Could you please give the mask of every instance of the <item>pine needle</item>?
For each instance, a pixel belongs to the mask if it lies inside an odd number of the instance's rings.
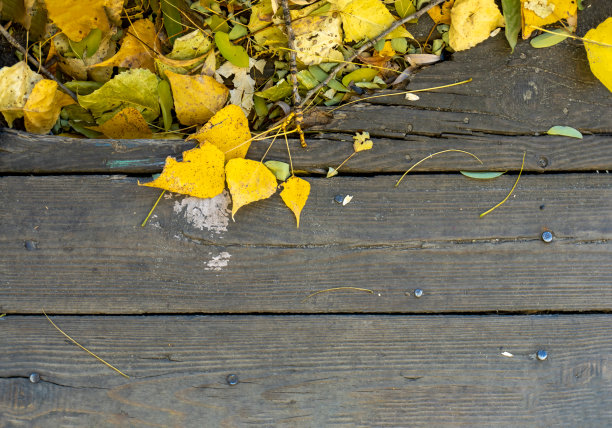
[[[400,179],[396,182],[395,187],[397,187],[406,175],[413,169],[420,164],[426,160],[431,158],[434,156],[445,153],[450,152],[456,152],[468,154],[477,160],[482,164],[483,162],[475,155],[469,152],[463,150],[455,149],[447,149],[449,150],[445,150],[431,154],[428,156],[422,159],[413,165],[404,173]]]
[[[141,227],[144,227],[158,204],[160,201],[163,195],[165,194],[166,190],[163,190],[162,192],[153,206],[147,216],[143,222],[142,221]]]
[[[508,194],[503,200],[493,207],[486,211],[480,214],[481,218],[488,214],[506,202],[511,195],[515,189],[518,183],[524,167],[524,164],[526,152],[524,152],[523,155],[522,163],[521,168],[519,172],[519,174],[513,186]]]
[[[314,296],[321,293],[337,291],[344,290],[350,290],[363,291],[373,295],[373,290],[363,288],[346,286],[347,287],[336,287],[317,291],[309,295],[301,301],[301,303],[305,302],[305,301]]]
[[[129,376],[124,373],[89,350],[83,346],[79,344],[76,340],[71,337],[58,327],[49,317],[43,309],[41,310],[45,316],[55,329],[56,329],[64,336],[74,344],[86,352],[93,357],[118,373],[124,377],[129,379]]]

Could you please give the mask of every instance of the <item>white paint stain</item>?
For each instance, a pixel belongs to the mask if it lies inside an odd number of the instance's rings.
[[[229,223],[229,217],[230,211],[228,207],[230,200],[230,195],[225,189],[222,193],[213,198],[204,199],[192,197],[186,197],[180,201],[175,201],[174,208],[174,212],[178,214],[183,213],[184,216],[188,223],[201,230],[207,229],[212,232],[219,234],[226,231]]]
[[[215,256],[210,260],[205,263],[205,270],[210,270],[219,271],[228,265],[231,255],[227,252],[221,252],[219,255]]]

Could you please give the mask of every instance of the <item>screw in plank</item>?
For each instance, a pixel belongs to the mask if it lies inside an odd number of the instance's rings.
[[[542,361],[546,360],[548,356],[547,351],[543,350],[538,350],[536,354],[537,359],[541,361]]]
[[[235,385],[239,383],[239,379],[237,375],[235,374],[229,374],[226,378],[226,382],[231,386]]]
[[[31,383],[38,383],[40,380],[40,375],[37,373],[35,372],[30,374],[29,379]]]
[[[549,243],[553,240],[553,236],[551,232],[549,231],[544,231],[541,236],[541,238],[544,242]]]
[[[546,168],[549,164],[549,163],[548,159],[544,156],[541,156],[538,161],[538,166],[542,168]]]
[[[26,240],[24,243],[24,245],[27,251],[33,251],[37,249],[38,247],[38,242],[31,240]]]
[[[423,290],[421,289],[415,289],[414,292],[414,294],[416,298],[420,298],[423,294]]]

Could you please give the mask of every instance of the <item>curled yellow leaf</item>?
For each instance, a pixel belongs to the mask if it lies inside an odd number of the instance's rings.
[[[213,198],[222,192],[224,188],[224,157],[222,152],[210,143],[204,143],[199,147],[183,152],[183,162],[178,162],[173,157],[168,157],[162,173],[157,179],[149,183],[141,184],[145,186],[159,188],[200,198]]]
[[[232,220],[239,208],[256,201],[268,198],[275,193],[277,185],[276,179],[274,175],[263,163],[251,160],[236,158],[228,161],[225,168],[227,184],[232,197]]]
[[[188,126],[202,124],[207,121],[225,105],[229,94],[229,90],[210,76],[191,76],[178,74],[167,70],[165,73],[170,82],[174,99],[175,110],[180,123]]]
[[[35,85],[24,107],[24,119],[26,130],[29,132],[39,134],[46,134],[52,129],[60,114],[61,108],[67,105],[76,103],[71,97],[57,89],[58,87],[57,83],[53,80],[43,79]]]
[[[211,143],[221,150],[225,155],[226,162],[231,159],[236,158],[244,158],[250,146],[250,141],[251,135],[248,125],[248,121],[244,113],[240,107],[236,105],[230,104],[219,111],[200,129],[198,133],[192,135],[189,139],[195,139],[202,143],[207,142]]]
[[[451,11],[451,24],[449,32],[449,44],[455,51],[459,51],[468,49],[487,39],[492,31],[496,28],[504,25],[504,19],[497,6],[493,0],[456,0]]]
[[[310,190],[310,183],[305,180],[295,176],[293,176],[286,181],[283,185],[283,189],[280,194],[281,198],[287,206],[294,214],[296,218],[298,228],[299,228],[300,216],[302,210],[309,196]]]
[[[136,108],[129,107],[122,110],[110,119],[94,129],[100,131],[109,138],[126,139],[151,138],[152,133],[147,123],[140,112]]]

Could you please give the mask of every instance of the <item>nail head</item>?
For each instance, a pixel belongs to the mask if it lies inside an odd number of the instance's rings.
[[[415,289],[414,292],[414,294],[416,298],[420,298],[423,294],[423,290],[421,289]]]
[[[232,386],[237,384],[239,383],[239,379],[237,375],[235,374],[229,374],[226,378],[226,382],[230,385]]]
[[[40,375],[37,373],[31,373],[29,377],[30,382],[33,383],[38,383],[40,380]]]
[[[544,350],[538,350],[536,354],[537,359],[541,361],[546,360],[548,355],[547,356],[547,352]]]
[[[547,243],[549,243],[553,240],[553,236],[551,232],[549,231],[544,231],[541,236],[542,240]]]

